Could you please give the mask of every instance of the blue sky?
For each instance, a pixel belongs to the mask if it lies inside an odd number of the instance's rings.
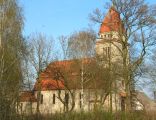
[[[23,11],[25,19],[25,23],[23,33],[26,37],[27,36],[32,33],[36,32],[40,32],[45,34],[49,36],[54,36],[52,37],[56,38],[60,35],[68,35],[73,32],[77,30],[80,30],[88,27],[89,21],[88,15],[96,8],[103,8],[104,4],[109,0],[19,0],[20,4],[23,8]],[[154,3],[155,0],[151,0],[147,2]]]
[[[79,30],[85,28],[87,28],[89,23],[88,15],[96,8],[102,8],[105,0],[20,0],[20,3],[23,8],[24,18],[25,16],[25,21],[24,32],[23,30],[24,35],[28,35],[34,32],[42,32],[49,36],[53,36],[55,38],[59,36],[60,35],[67,35],[73,32],[74,31]]]

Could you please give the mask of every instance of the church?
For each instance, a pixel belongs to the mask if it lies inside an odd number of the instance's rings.
[[[125,101],[126,95],[125,88],[125,84],[121,77],[122,61],[121,52],[122,48],[120,39],[124,39],[124,36],[121,36],[124,31],[124,27],[120,18],[120,14],[116,11],[114,7],[111,7],[105,17],[101,25],[95,47],[96,55],[95,57],[89,58],[70,60],[57,61],[50,63],[47,67],[39,76],[36,82],[32,91],[25,91],[21,92],[20,97],[20,103],[17,109],[22,113],[35,113],[38,111],[43,114],[56,113],[70,111],[91,111],[95,109],[102,109],[108,111],[108,110],[115,111],[120,111],[125,109]],[[140,109],[142,109],[142,105],[140,103]]]

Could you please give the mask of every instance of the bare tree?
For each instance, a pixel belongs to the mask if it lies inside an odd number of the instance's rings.
[[[69,38],[68,46],[69,56],[72,58],[81,60],[78,62],[81,63],[81,75],[80,73],[81,79],[81,84],[82,94],[81,92],[82,96],[82,107],[83,109],[84,100],[83,96],[84,92],[84,77],[86,76],[84,76],[86,69],[85,71],[85,67],[84,60],[82,59],[89,57],[93,57],[95,54],[95,48],[94,50],[95,45],[96,35],[94,31],[92,30],[88,30],[86,31],[82,31],[73,33]]]
[[[52,59],[53,48],[52,48],[53,46],[52,45],[54,44],[54,40],[52,39],[47,39],[46,36],[40,33],[38,33],[35,35],[30,36],[29,43],[29,56],[28,58],[30,62],[33,66],[34,67],[37,74],[37,78],[38,77],[41,71],[51,62],[53,58]]]
[[[28,52],[28,56],[26,58],[26,63],[29,62],[27,63],[33,66],[31,68],[29,65],[29,71],[31,71],[32,72],[34,76],[32,77],[36,79],[40,87],[37,89],[39,89],[37,95],[37,112],[39,115],[39,106],[40,100],[41,88],[39,79],[38,79],[40,74],[47,66],[53,59],[53,47],[52,49],[54,42],[54,40],[52,39],[47,39],[46,36],[40,33],[36,33],[38,34],[34,34],[29,37],[29,41],[27,50]]]
[[[155,16],[156,18],[156,12],[155,8],[156,8],[153,4],[153,6],[148,5],[144,0],[130,0],[126,1],[118,0],[111,0],[111,4],[113,4],[113,8],[120,14],[122,20],[123,28],[124,26],[124,31],[121,30],[122,26],[120,27],[118,31],[119,35],[119,39],[123,48],[120,51],[122,56],[123,74],[122,76],[126,86],[125,85],[125,90],[127,94],[126,101],[127,110],[130,110],[131,101],[130,100],[132,95],[131,91],[133,91],[134,87],[132,87],[134,82],[134,74],[138,68],[144,60],[148,49],[152,46],[155,45],[156,36],[155,35],[156,21]],[[99,22],[102,15],[98,11],[98,15],[95,11],[91,16],[90,18],[95,22]],[[138,48],[136,52],[131,52],[131,48],[134,47]],[[111,30],[111,25],[110,28]]]
[[[141,84],[137,84],[142,88],[146,88],[149,92],[151,96],[151,94],[154,95],[153,92],[156,91],[156,78],[155,80],[156,76],[156,70],[155,65],[156,65],[155,61],[156,63],[155,48],[153,48],[151,52],[151,56],[150,54],[149,59],[147,59],[139,69],[138,71],[140,72],[137,72],[142,74],[140,75],[143,79],[144,80],[139,83]]]
[[[84,81],[84,72],[83,68],[85,68],[85,65],[81,65],[84,64],[84,58],[91,57],[93,57],[94,51],[95,40],[96,36],[94,32],[91,30],[87,30],[89,31],[85,31],[75,32],[71,35],[69,37],[65,36],[60,36],[59,39],[63,53],[63,57],[65,61],[62,61],[64,66],[65,66],[70,70],[62,70],[63,66],[60,66],[62,68],[58,68],[57,74],[59,74],[64,82],[65,88],[65,89],[70,95],[72,99],[72,106],[69,111],[73,110],[73,109],[75,105],[75,100],[74,95],[75,97],[74,89],[76,89],[76,86],[75,88],[71,90],[71,86],[72,82],[70,81],[79,81],[78,86],[81,85],[82,91],[82,97],[83,95],[83,86],[84,86],[82,82]],[[58,97],[62,103],[66,106],[67,110],[69,109],[65,101],[64,102],[64,98],[61,98],[60,94],[58,94]],[[80,102],[83,104],[83,100]],[[73,60],[68,60],[68,59],[72,59]],[[56,66],[59,66],[59,65],[56,64]],[[75,74],[76,74],[76,76],[72,75]],[[73,79],[75,80],[70,80]],[[81,79],[81,83],[80,81]],[[83,97],[81,98],[83,99]]]
[[[47,69],[48,69],[49,73],[49,77],[55,80],[56,80],[57,84],[57,88],[58,92],[57,98],[61,101],[64,106],[64,111],[67,112],[72,111],[74,109],[75,105],[75,90],[77,87],[78,86],[74,85],[74,81],[75,81],[78,79],[74,77],[76,76],[73,76],[73,73],[77,73],[77,69],[74,68],[77,66],[73,66],[76,64],[74,64],[74,60],[63,60],[65,61],[60,61],[52,62]],[[63,96],[61,92],[62,89],[63,89],[65,93]],[[64,87],[60,86],[60,83],[63,84]]]
[[[64,60],[68,59],[69,55],[68,57],[68,38],[69,37],[65,36],[61,35],[63,36],[59,36],[58,40],[59,40],[62,50],[63,54],[63,58]]]
[[[95,52],[95,48],[94,50],[95,45],[96,35],[94,31],[89,29],[90,30],[78,31],[80,32],[75,32],[71,35],[70,36],[68,42],[68,50],[69,54],[68,52],[70,58],[80,58],[78,59],[82,58],[93,57],[93,56]]]

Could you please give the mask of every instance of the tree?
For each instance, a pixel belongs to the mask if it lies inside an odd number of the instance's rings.
[[[90,30],[75,32],[72,34],[70,36],[68,40],[68,52],[69,52],[68,54],[70,58],[83,58],[92,57],[94,55],[95,51],[94,46],[95,48],[95,45],[96,35],[94,31],[89,29]]]
[[[61,99],[60,92],[58,92],[58,97],[62,103],[63,103],[66,108],[66,111],[71,111],[74,109],[75,103],[75,93],[73,89],[71,91],[71,85],[73,82],[71,81],[77,81],[77,86],[81,85],[82,91],[82,97],[83,95],[83,84],[84,78],[83,73],[84,75],[84,70],[82,70],[82,65],[84,69],[84,66],[86,66],[81,64],[83,63],[84,65],[85,58],[93,56],[94,52],[94,45],[96,36],[94,32],[91,30],[85,30],[87,31],[83,31],[75,32],[68,37],[69,36],[60,36],[59,39],[61,46],[63,54],[63,57],[65,61],[59,62],[63,64],[61,67],[60,64],[56,62],[54,66],[57,66],[57,69],[55,68],[57,74],[55,74],[60,76],[56,77],[59,82],[60,77],[61,77],[65,86],[65,91],[69,93],[69,95],[71,98],[72,103],[70,109],[64,100],[66,99],[62,98]],[[83,107],[83,96],[82,98],[82,109]],[[78,89],[76,87],[76,85],[74,89]],[[62,68],[66,68],[67,69],[62,69]],[[73,60],[68,60],[71,59]],[[77,75],[72,75],[75,74]],[[80,81],[81,79],[81,83]]]
[[[0,117],[4,119],[11,119],[12,115],[16,115],[12,113],[15,113],[16,103],[18,103],[18,96],[22,80],[22,76],[21,67],[22,55],[21,57],[23,47],[24,47],[22,35],[23,19],[22,13],[17,1],[15,0],[0,0],[0,48],[0,85],[1,83],[0,90],[0,96],[1,94],[0,103]]]
[[[81,71],[81,75],[80,73],[81,78],[81,82],[80,85],[81,83],[82,95],[82,107],[83,109],[84,99],[83,101],[84,87],[84,80],[85,70],[86,72],[85,67],[88,64],[84,64],[84,61],[86,60],[82,60],[89,57],[93,57],[94,54],[95,56],[95,48],[94,50],[95,45],[96,35],[94,31],[92,30],[88,30],[84,31],[81,31],[73,33],[69,38],[68,45],[69,56],[72,58],[81,60],[77,63],[80,64],[81,68],[80,67]]]
[[[28,59],[29,61],[33,66],[35,70],[37,77],[37,79],[39,75],[46,66],[53,60],[53,55],[52,57],[53,52],[53,48],[54,40],[52,39],[47,39],[46,36],[40,33],[36,33],[38,34],[34,34],[29,37],[28,50],[29,54]]]
[[[155,48],[156,47],[154,47],[151,52],[152,55],[150,56],[149,57],[140,68],[139,71],[142,71],[140,72],[144,75],[140,76],[145,80],[140,82],[142,83],[139,83],[142,85],[141,88],[146,88],[149,92],[150,94],[152,91],[152,96],[154,91],[156,91],[156,78],[155,80],[156,74],[156,69],[155,67],[156,63]]]
[[[122,24],[118,31],[119,40],[120,40],[122,47],[121,51],[122,59],[122,67],[123,65],[122,77],[125,83],[125,90],[127,94],[126,101],[127,110],[130,110],[131,103],[132,91],[134,91],[134,74],[138,68],[144,60],[148,49],[152,46],[155,45],[156,36],[155,35],[156,22],[156,18],[155,20],[156,14],[155,7],[153,6],[148,5],[144,0],[129,0],[125,1],[119,0],[111,0],[111,4],[113,4],[113,8],[119,13],[122,20],[123,28],[124,26],[124,31],[122,31]],[[91,20],[95,22],[103,23],[102,22],[100,18],[101,18],[100,10],[95,10],[98,11],[90,15]],[[137,51],[133,52],[131,52],[132,48],[135,48],[133,47],[137,48]],[[110,28],[111,30],[111,25]]]
[[[28,54],[25,60],[26,65],[28,64],[32,66],[31,68],[29,65],[29,71],[31,71],[29,74],[28,72],[29,76],[32,71],[33,75],[35,75],[32,77],[36,79],[39,86],[38,87],[37,104],[37,114],[41,113],[40,112],[39,110],[39,106],[41,91],[41,87],[40,85],[41,81],[39,81],[39,76],[40,74],[47,66],[53,59],[53,46],[54,40],[52,39],[47,39],[46,36],[40,33],[36,33],[38,34],[34,34],[29,37],[29,41],[27,46],[27,50]],[[28,79],[30,78],[28,77],[27,77]]]
[[[62,51],[63,57],[64,60],[68,59],[69,55],[68,54],[68,41],[69,41],[67,36],[61,35],[63,36],[59,36],[58,39],[60,43]]]

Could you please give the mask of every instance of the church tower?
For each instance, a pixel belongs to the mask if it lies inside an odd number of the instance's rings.
[[[121,52],[120,52],[122,49],[121,42],[123,39],[122,33],[124,32],[124,28],[122,22],[120,18],[120,16],[119,12],[116,11],[114,7],[111,7],[105,17],[101,25],[99,32],[99,36],[96,43],[96,54],[100,57],[101,61],[102,59],[105,60],[109,58],[111,58],[111,61],[114,62],[121,61]]]
[[[101,64],[105,67],[107,67],[110,72],[109,73],[108,81],[114,81],[112,82],[111,82],[109,88],[110,86],[112,90],[110,93],[109,98],[110,108],[114,109],[113,108],[117,103],[114,104],[112,101],[116,101],[119,97],[120,99],[120,101],[118,101],[119,106],[121,106],[120,109],[123,110],[125,109],[125,104],[124,100],[126,95],[125,92],[125,83],[122,77],[123,64],[122,47],[122,42],[125,40],[123,35],[124,31],[124,27],[120,18],[120,15],[118,11],[113,7],[111,7],[105,17],[101,25],[99,32],[99,36],[96,42],[96,54],[98,57],[100,65]],[[117,99],[117,95],[119,95],[118,97]]]

